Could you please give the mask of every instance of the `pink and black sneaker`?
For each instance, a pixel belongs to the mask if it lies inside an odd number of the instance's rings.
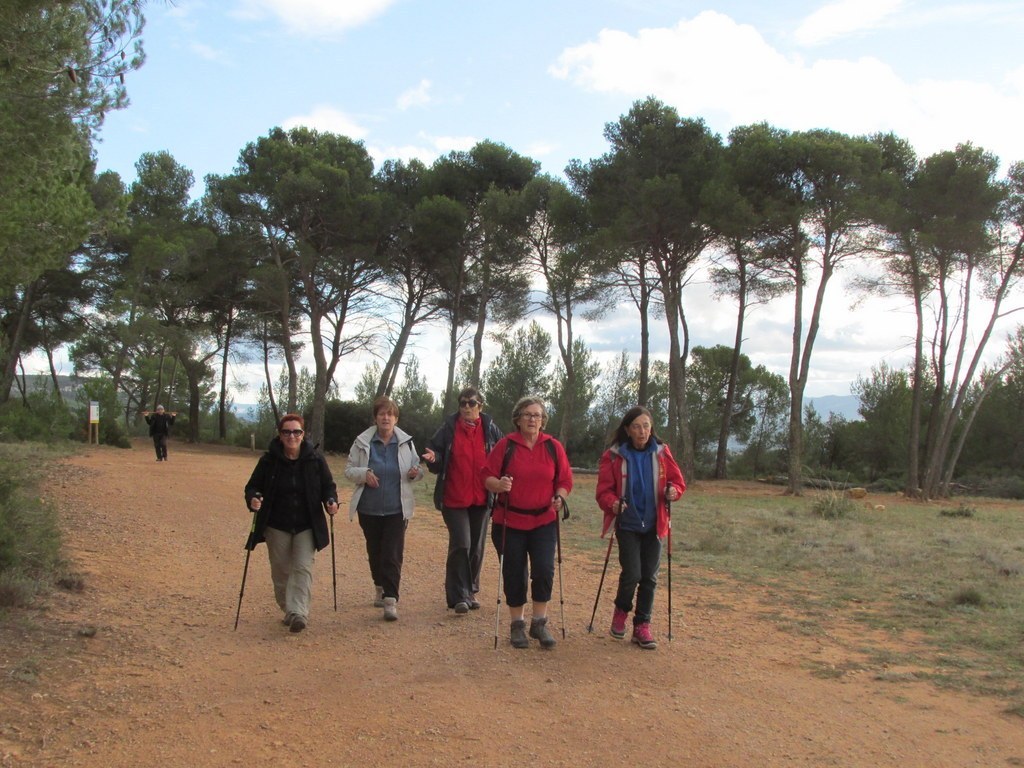
[[[616,607],[614,612],[609,634],[617,639],[623,639],[626,634],[626,625],[628,613]]]
[[[639,645],[641,649],[652,650],[657,648],[657,643],[653,637],[650,628],[650,624],[646,622],[634,624],[634,627],[631,642]]]

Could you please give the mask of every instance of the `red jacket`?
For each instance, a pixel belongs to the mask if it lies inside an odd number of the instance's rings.
[[[510,529],[529,530],[554,522],[557,516],[552,501],[557,486],[571,492],[573,485],[572,471],[562,444],[546,433],[541,433],[532,449],[526,446],[518,432],[513,432],[501,439],[489,454],[481,472],[481,480],[506,474],[513,476],[512,490],[507,494],[500,494],[495,503],[493,513],[493,524],[507,524]],[[502,468],[509,442],[514,444],[504,474]],[[544,444],[550,441],[554,445],[554,463],[550,447]]]
[[[615,503],[624,495],[626,480],[626,462],[620,454],[618,445],[613,445],[601,455],[596,490],[596,499],[604,514],[601,537],[605,535],[611,527],[616,516],[612,510]],[[673,485],[680,495],[685,492],[686,486],[680,469],[667,445],[659,443],[655,453],[654,469],[657,506],[657,536],[663,539],[669,532],[669,515],[666,503],[666,491],[669,484]]]

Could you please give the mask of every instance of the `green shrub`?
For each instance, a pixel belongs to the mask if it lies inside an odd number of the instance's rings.
[[[952,597],[951,601],[954,606],[961,607],[982,607],[985,603],[984,597],[980,591],[973,587],[967,587],[959,589]]]
[[[28,604],[39,590],[54,582],[63,567],[61,552],[61,539],[55,510],[28,491],[29,484],[37,481],[32,471],[39,468],[39,458],[25,454],[19,446],[3,446],[0,464],[0,605],[14,606]]]
[[[850,515],[855,509],[855,504],[853,500],[845,496],[843,492],[830,490],[820,495],[812,504],[811,509],[817,515],[825,519],[838,519]]]
[[[12,400],[0,406],[0,442],[21,442],[26,441],[50,443],[72,439],[81,439],[84,435],[84,426],[68,406],[50,392],[33,392],[28,394],[24,401],[20,399]]]
[[[940,510],[939,515],[944,517],[967,518],[971,518],[975,516],[977,510],[973,507],[969,506],[962,501],[959,506],[955,508],[949,508]]]

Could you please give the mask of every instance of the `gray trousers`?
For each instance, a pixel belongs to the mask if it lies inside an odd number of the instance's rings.
[[[479,578],[482,566],[487,533],[488,512],[486,507],[475,507],[456,509],[444,507],[441,512],[449,534],[449,543],[446,563],[445,586],[447,605],[453,609],[458,602],[470,604],[475,600],[475,595],[479,590]]]

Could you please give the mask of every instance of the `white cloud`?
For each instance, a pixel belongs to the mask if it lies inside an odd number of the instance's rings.
[[[428,165],[432,163],[441,156],[453,151],[465,151],[470,149],[478,143],[479,139],[469,136],[431,136],[421,133],[417,138],[422,142],[418,144],[395,145],[387,146],[371,145],[366,148],[378,165],[386,160],[393,159],[407,161],[416,159]]]
[[[400,94],[397,100],[397,105],[399,109],[403,111],[415,106],[423,106],[431,102],[430,90],[432,85],[431,81],[427,79],[423,79],[416,87],[407,90]]]
[[[282,127],[286,129],[302,126],[324,132],[328,132],[346,136],[355,140],[360,140],[368,136],[368,131],[343,112],[327,105],[317,105],[308,114],[292,116],[282,121]]]
[[[289,30],[296,33],[320,37],[329,36],[362,25],[385,12],[396,0],[239,0],[238,13],[244,17],[260,18],[268,14],[278,17]]]
[[[222,61],[225,57],[223,51],[202,43],[194,42],[190,44],[190,49],[201,58],[210,61]]]
[[[536,159],[546,157],[556,151],[557,145],[553,143],[544,141],[536,141],[526,146],[523,153],[528,157]]]
[[[795,32],[796,41],[804,45],[818,45],[874,27],[901,9],[904,4],[903,0],[838,0],[819,9],[806,18]]]
[[[565,50],[548,72],[590,91],[625,95],[636,100],[652,95],[675,107],[684,116],[703,116],[713,130],[724,133],[736,126],[765,121],[784,129],[801,130],[825,127],[852,134],[892,131],[909,141],[922,156],[969,141],[999,155],[1004,162],[1024,159],[1024,136],[1017,127],[1024,110],[1024,70],[1008,72],[1001,86],[964,80],[906,81],[887,63],[871,56],[852,60],[787,56],[767,43],[756,29],[709,10],[672,28],[644,29],[634,34],[604,29],[594,41]]]

